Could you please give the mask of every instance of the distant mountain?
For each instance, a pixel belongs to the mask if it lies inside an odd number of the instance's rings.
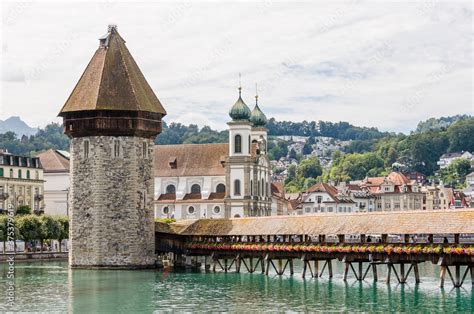
[[[29,126],[17,116],[13,116],[3,121],[1,119],[0,122],[0,134],[5,133],[9,131],[14,132],[19,137],[23,136],[24,135],[28,136],[36,134],[38,132],[38,128],[33,128]]]

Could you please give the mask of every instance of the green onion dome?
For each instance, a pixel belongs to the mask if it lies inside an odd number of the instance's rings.
[[[250,120],[256,128],[257,127],[262,127],[266,125],[267,121],[267,119],[265,115],[261,110],[258,105],[257,103],[251,113]]]
[[[229,116],[235,121],[236,120],[249,120],[251,113],[250,108],[245,104],[240,95],[239,96],[239,97],[235,104],[232,107],[229,112]]]

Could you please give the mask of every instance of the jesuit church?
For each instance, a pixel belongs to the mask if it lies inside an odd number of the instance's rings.
[[[241,97],[241,87],[239,87],[239,96],[236,102],[229,111],[230,120],[227,124],[229,129],[229,142],[225,144],[196,144],[162,145],[155,146],[155,218],[191,219],[200,218],[233,218],[249,216],[259,216],[284,215],[288,214],[288,203],[285,198],[281,183],[271,183],[271,168],[267,152],[267,131],[266,126],[267,118],[258,106],[258,95],[252,112]]]

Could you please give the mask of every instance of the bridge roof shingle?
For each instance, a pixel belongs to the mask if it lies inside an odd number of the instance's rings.
[[[180,230],[174,233],[185,235],[221,236],[246,235],[318,235],[359,234],[474,234],[474,209],[458,209],[456,210],[434,211],[429,212],[423,211],[390,212],[378,213],[324,214],[297,216],[253,217],[226,219],[205,219],[180,221],[172,224],[173,230]],[[161,225],[156,225],[156,231],[168,233]]]

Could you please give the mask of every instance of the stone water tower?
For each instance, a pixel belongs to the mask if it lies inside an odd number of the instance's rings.
[[[166,112],[129,52],[115,26],[109,26],[107,34],[100,39],[100,45],[59,114],[63,119],[66,134],[71,138],[71,175],[70,204],[71,211],[70,222],[70,244],[69,263],[71,268],[145,268],[154,266],[154,218],[153,209],[154,187],[154,139],[161,131],[161,120]]]

